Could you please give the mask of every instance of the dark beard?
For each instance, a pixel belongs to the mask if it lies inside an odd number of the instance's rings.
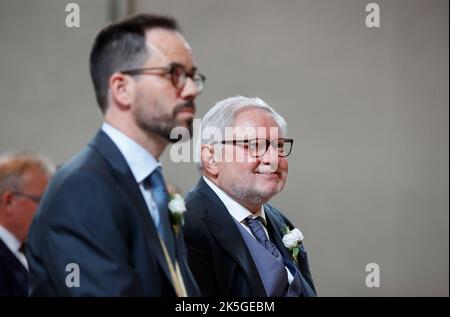
[[[185,108],[191,108],[195,110],[195,106],[192,100],[182,104],[177,105],[173,111],[172,115],[168,115],[164,117],[156,118],[149,119],[142,115],[138,114],[136,117],[136,122],[139,127],[143,130],[152,134],[156,134],[171,143],[175,143],[181,140],[186,140],[192,137],[193,129],[193,119],[188,119],[186,122],[186,126],[177,121],[176,118],[179,112]],[[172,129],[182,127],[187,129],[187,131],[180,133],[176,133],[175,138],[171,138]]]

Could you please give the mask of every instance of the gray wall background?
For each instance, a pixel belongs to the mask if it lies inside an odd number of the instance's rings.
[[[365,26],[365,5],[371,1],[353,0],[227,0],[149,0],[131,2],[132,10],[165,13],[177,17],[194,51],[198,65],[207,78],[206,92],[197,99],[198,117],[202,116],[217,100],[234,95],[258,96],[276,108],[290,123],[290,136],[296,139],[291,157],[288,186],[272,202],[289,216],[303,231],[317,288],[321,296],[449,296],[449,101],[448,0],[420,0],[374,1],[381,6],[381,28],[371,30]],[[46,0],[36,1],[0,0],[0,152],[27,148],[46,154],[56,162],[62,163],[81,149],[101,124],[88,71],[88,54],[95,34],[111,17],[112,1],[76,0],[81,9],[81,28],[69,29],[65,27],[65,5],[71,1]],[[167,179],[186,193],[198,180],[193,163],[172,163],[167,149],[162,159]],[[371,261],[380,265],[381,283],[380,288],[366,288],[364,267]]]

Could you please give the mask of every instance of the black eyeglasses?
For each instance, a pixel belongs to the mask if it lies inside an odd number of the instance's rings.
[[[35,195],[31,195],[20,192],[11,192],[15,195],[18,196],[23,197],[32,201],[37,204],[39,204],[42,198],[42,195],[39,196]]]
[[[224,140],[219,143],[226,144],[231,144],[235,145],[238,144],[242,144],[248,149],[250,156],[255,157],[259,157],[264,156],[271,144],[278,152],[278,157],[287,157],[291,153],[293,145],[293,139],[285,138],[281,138],[275,139],[271,141],[263,138],[255,138],[257,139],[241,140]]]
[[[120,73],[132,76],[135,75],[156,75],[163,76],[170,75],[172,83],[177,90],[181,91],[186,83],[189,77],[195,84],[199,93],[203,90],[206,77],[198,72],[195,68],[192,73],[187,73],[182,65],[177,63],[172,63],[165,67],[158,67],[144,68],[125,70],[120,72]]]

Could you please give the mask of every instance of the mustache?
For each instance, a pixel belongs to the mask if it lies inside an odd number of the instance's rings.
[[[278,173],[278,166],[277,161],[276,163],[272,163],[269,165],[258,166],[254,171],[258,173]]]
[[[175,108],[173,112],[174,116],[175,116],[184,109],[186,108],[190,108],[191,109],[195,112],[196,108],[193,100],[190,100],[186,102],[178,105]]]

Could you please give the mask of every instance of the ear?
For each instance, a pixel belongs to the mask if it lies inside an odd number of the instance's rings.
[[[14,195],[11,191],[7,190],[3,192],[0,197],[0,205],[2,209],[6,212],[6,215],[10,215],[11,213],[11,207],[14,200]]]
[[[7,206],[11,204],[12,203],[14,194],[11,191],[7,190],[3,192],[0,198],[1,202],[2,205]]]
[[[214,156],[214,150],[212,146],[210,145],[202,145],[201,152],[201,159],[203,167],[207,172],[213,176],[217,176],[219,172],[218,169],[217,163]]]
[[[119,73],[115,73],[110,76],[109,83],[109,88],[112,99],[115,104],[122,110],[127,110],[133,102],[134,98],[134,93],[135,81],[129,76]]]

